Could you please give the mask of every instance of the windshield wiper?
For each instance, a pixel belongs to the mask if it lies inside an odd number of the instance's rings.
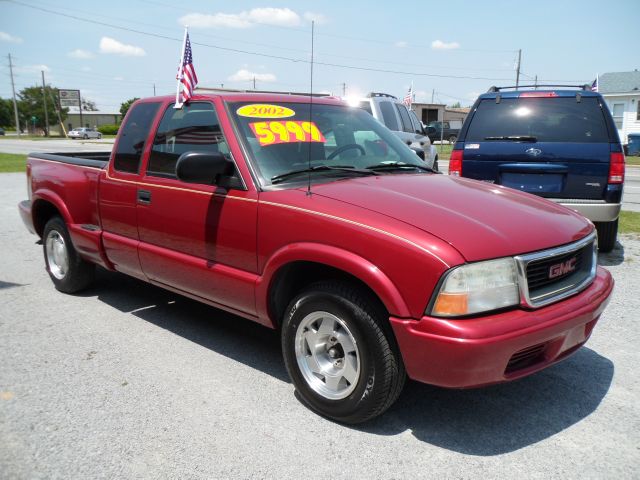
[[[433,173],[439,173],[433,169],[426,166],[414,164],[410,164],[402,162],[390,162],[388,163],[382,163],[366,167],[366,169],[376,171],[408,170],[416,170],[416,169]]]
[[[484,140],[491,141],[516,141],[533,142],[537,142],[537,137],[533,136],[524,136],[526,135],[520,136],[514,135],[512,136],[489,136],[484,138]]]
[[[288,172],[271,177],[272,184],[279,183],[290,177],[307,173],[327,171],[338,171],[358,174],[363,175],[379,175],[375,171],[368,169],[361,169],[351,166],[346,165],[342,166],[338,165],[334,166],[323,165],[319,165],[310,168],[302,169]]]

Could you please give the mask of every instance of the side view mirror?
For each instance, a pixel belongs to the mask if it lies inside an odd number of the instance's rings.
[[[424,161],[425,159],[425,153],[423,149],[419,147],[410,147],[416,154],[416,155]]]
[[[427,135],[431,135],[436,133],[437,131],[435,127],[431,126],[427,126],[426,129],[426,131]]]
[[[178,159],[176,166],[176,175],[178,179],[188,183],[213,184],[219,184],[221,177],[232,175],[234,171],[234,164],[226,158],[222,154],[217,152],[213,153],[209,152],[190,151],[182,154]]]

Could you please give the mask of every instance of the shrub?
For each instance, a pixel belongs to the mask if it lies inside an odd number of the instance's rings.
[[[106,124],[98,127],[97,130],[104,135],[116,135],[118,131],[119,127],[119,125],[111,124]]]

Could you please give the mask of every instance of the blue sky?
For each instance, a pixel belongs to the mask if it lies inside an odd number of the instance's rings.
[[[179,57],[184,23],[189,23],[194,62],[201,86],[251,88],[255,76],[257,89],[308,91],[311,19],[316,20],[314,90],[342,94],[344,82],[348,94],[359,95],[373,90],[403,96],[412,82],[417,101],[430,101],[434,89],[436,102],[469,104],[491,85],[514,85],[517,50],[522,49],[522,83],[534,80],[577,83],[591,82],[597,73],[640,69],[640,0],[600,2],[586,1],[542,1],[518,3],[503,1],[408,1],[404,2],[324,1],[238,1],[234,2],[150,0],[146,1],[64,2],[49,0],[0,0],[0,97],[7,98],[11,95],[7,54],[14,58],[17,89],[41,83],[40,72],[44,68],[48,83],[60,88],[79,88],[85,98],[95,101],[101,109],[118,111],[121,102],[135,96],[152,96],[154,82],[158,94],[175,92],[175,73]]]

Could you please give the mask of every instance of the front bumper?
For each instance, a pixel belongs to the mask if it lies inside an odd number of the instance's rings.
[[[545,368],[568,356],[586,342],[610,298],[614,282],[609,272],[598,266],[597,274],[592,284],[580,293],[546,307],[534,310],[517,309],[475,318],[461,319],[445,319],[424,316],[420,321],[395,318],[390,319],[409,377],[415,380],[444,387],[459,388],[474,387],[507,381],[525,376]]]

